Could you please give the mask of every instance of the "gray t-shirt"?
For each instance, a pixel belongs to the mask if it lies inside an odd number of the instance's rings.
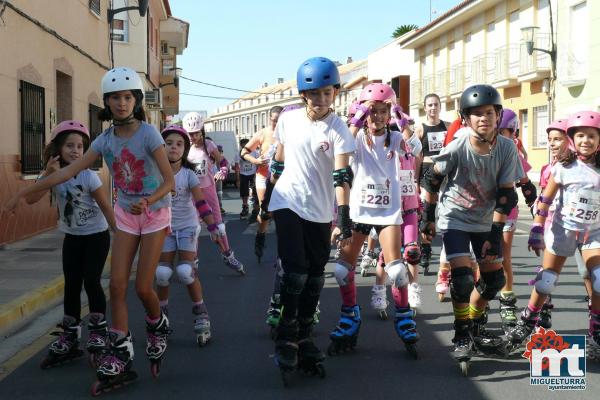
[[[130,138],[120,138],[114,134],[114,126],[106,130],[92,142],[91,147],[94,151],[102,155],[108,166],[113,178],[114,185],[117,190],[117,204],[126,211],[130,211],[131,205],[136,203],[140,200],[153,194],[162,183],[163,179],[153,153],[159,146],[164,145],[164,141],[154,126],[142,122],[139,129]],[[168,194],[149,207],[153,211],[170,206],[170,197]]]
[[[175,231],[190,227],[197,227],[199,224],[197,211],[195,207],[192,194],[191,189],[199,185],[199,181],[194,171],[187,168],[181,168],[175,176],[175,193],[172,192],[172,206],[171,229]]]
[[[57,185],[52,188],[52,194],[56,200],[59,212],[59,228],[62,232],[74,235],[88,235],[104,231],[108,229],[108,225],[104,216],[95,200],[91,194],[103,185],[101,181],[94,171],[86,169],[81,171],[75,176],[67,181]]]
[[[496,202],[496,195],[499,185],[513,184],[525,175],[518,157],[516,146],[512,140],[498,135],[496,144],[489,155],[480,155],[473,148],[469,140],[470,135],[465,135],[453,141],[441,151],[440,155],[431,156],[438,172],[443,175],[447,175],[447,181],[439,202],[439,210],[438,229],[443,230],[453,229],[471,232],[486,232],[490,230]]]

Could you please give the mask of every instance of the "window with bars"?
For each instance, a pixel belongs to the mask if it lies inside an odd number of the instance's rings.
[[[88,4],[89,6],[90,11],[99,16],[101,15],[101,0],[89,0]]]
[[[45,144],[45,89],[41,87],[22,80],[20,82],[21,112],[20,118],[21,140],[21,170],[22,174],[38,174],[44,167],[42,157]]]
[[[88,110],[89,120],[90,144],[96,137],[102,133],[102,123],[98,117],[99,114],[102,108],[92,104],[89,104]],[[96,170],[102,168],[103,164],[102,158],[100,156],[92,166],[92,169]]]

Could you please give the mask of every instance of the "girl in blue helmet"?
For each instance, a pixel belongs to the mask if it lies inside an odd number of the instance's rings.
[[[297,72],[297,87],[305,106],[282,114],[275,129],[275,138],[278,142],[277,149],[271,165],[272,177],[275,183],[269,207],[275,220],[279,254],[283,270],[281,300],[283,311],[276,335],[276,359],[282,371],[294,370],[299,364],[302,368],[317,370],[321,375],[324,355],[314,344],[311,337],[314,315],[324,282],[324,268],[329,259],[330,245],[330,227],[333,217],[334,194],[338,205],[338,226],[342,232],[337,239],[344,245],[352,236],[349,212],[349,190],[353,179],[348,159],[355,149],[354,138],[344,123],[331,109],[340,87],[340,77],[336,65],[329,59],[322,57],[313,57],[302,63]]]

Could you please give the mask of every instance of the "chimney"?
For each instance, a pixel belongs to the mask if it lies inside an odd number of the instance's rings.
[[[263,83],[263,88],[264,88],[268,87],[268,83],[266,82]]]
[[[278,84],[282,84],[284,82],[284,78],[277,78],[277,82]]]
[[[347,57],[346,64],[352,63],[353,61],[352,57]]]

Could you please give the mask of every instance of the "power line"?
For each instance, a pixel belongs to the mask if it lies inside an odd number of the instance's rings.
[[[274,93],[264,92],[252,91],[240,89],[233,88],[225,86],[214,84],[209,83],[194,79],[183,76],[180,76],[180,79],[182,79],[209,86],[235,91],[246,93],[262,94],[269,95],[267,94],[272,94]]]
[[[183,95],[197,97],[208,98],[217,99],[236,100],[240,98],[226,97],[212,96],[189,93],[185,93],[181,92],[178,94]]]

